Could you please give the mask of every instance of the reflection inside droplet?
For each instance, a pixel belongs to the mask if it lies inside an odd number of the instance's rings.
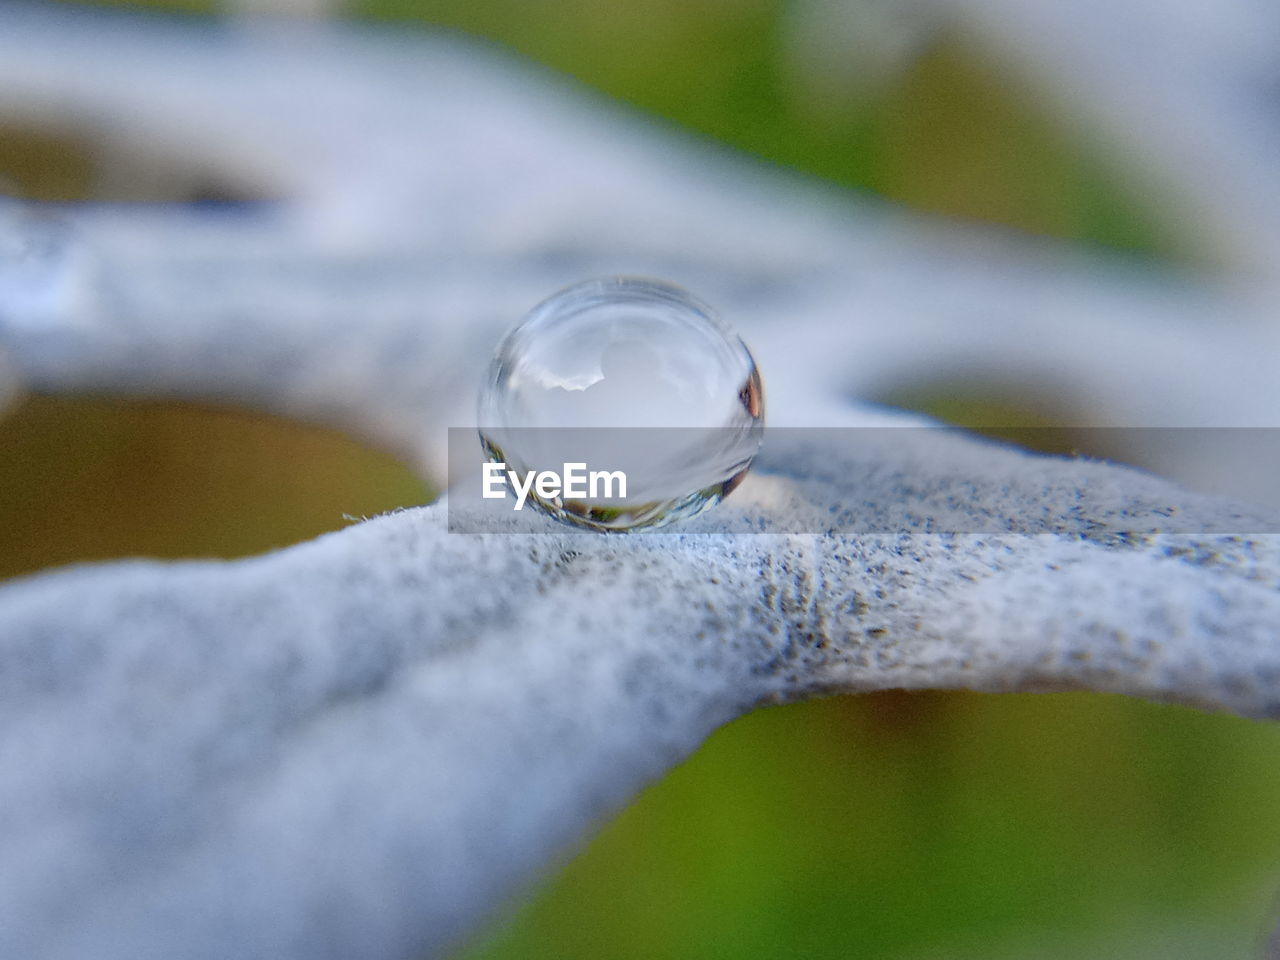
[[[480,438],[491,461],[505,463],[518,482],[530,472],[562,471],[566,464],[583,463],[587,471],[624,472],[626,496],[579,495],[575,489],[545,497],[531,487],[527,500],[564,522],[602,530],[625,530],[663,525],[712,507],[739,483],[759,448],[763,427],[763,392],[758,371],[747,347],[711,310],[678,288],[653,281],[621,278],[585,282],[558,293],[537,307],[501,341],[479,399]]]

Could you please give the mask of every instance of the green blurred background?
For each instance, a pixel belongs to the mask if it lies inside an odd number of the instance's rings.
[[[1006,958],[1243,958],[1256,956],[1280,894],[1280,732],[1268,725],[1097,695],[998,696],[893,693],[761,710],[719,731],[692,759],[652,788],[461,955],[471,958],[876,958],[880,960],[1002,960]],[[953,31],[928,31],[892,69],[867,43],[814,29],[813,11],[839,4],[774,0],[524,0],[355,0],[345,13],[410,29],[433,25],[485,38],[676,127],[780,165],[940,215],[980,220],[1089,245],[1108,255],[1196,270],[1213,259],[1192,228],[1162,213],[1142,175],[1028,93],[989,56]],[[427,500],[432,493],[400,463],[336,433],[235,410],[124,400],[36,397],[0,419],[0,575],[11,576],[61,563],[121,556],[239,556],[297,542],[361,516]],[[38,129],[0,127],[0,182],[13,194],[44,200],[97,199],[92,150]],[[1050,401],[989,383],[929,384],[887,399],[972,426],[1017,428],[1061,419]],[[209,0],[150,0],[132,5],[171,15],[207,16],[218,6]]]

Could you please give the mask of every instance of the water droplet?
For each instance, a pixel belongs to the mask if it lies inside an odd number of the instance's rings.
[[[529,485],[527,500],[563,522],[598,530],[621,531],[666,525],[714,506],[741,481],[760,446],[765,408],[761,380],[751,354],[740,338],[709,308],[679,288],[650,280],[614,278],[581,283],[558,293],[534,308],[499,344],[479,402],[480,437],[490,462],[503,463],[516,483],[546,471],[564,476],[567,464],[584,464],[584,480],[546,495]],[[625,496],[619,496],[621,484],[588,482],[595,472],[625,475]]]

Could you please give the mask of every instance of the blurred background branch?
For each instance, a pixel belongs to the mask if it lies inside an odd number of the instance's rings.
[[[226,13],[233,17],[250,17],[326,19],[338,16],[343,13],[349,4],[349,0],[221,0]]]
[[[155,0],[110,4],[148,17],[83,25],[80,7],[10,5],[0,98],[0,178],[24,201],[104,201],[132,206],[74,211],[68,258],[89,257],[93,300],[110,308],[91,356],[67,355],[57,338],[26,338],[3,389],[36,393],[1,425],[0,506],[5,574],[122,555],[236,556],[285,545],[385,509],[424,501],[437,472],[396,410],[448,422],[469,371],[386,375],[365,395],[359,371],[414,351],[384,332],[415,316],[458,355],[475,352],[550,287],[600,270],[643,269],[686,281],[747,327],[782,376],[791,338],[826,344],[822,370],[790,369],[788,378],[985,427],[1104,421],[1276,424],[1274,271],[1280,246],[1274,104],[1276,13],[1271,3],[786,2],[766,0],[252,2]],[[652,788],[474,955],[487,957],[854,956],[911,960],[1083,957],[1253,957],[1280,885],[1280,737],[1270,726],[1095,695],[886,694],[758,712],[718,732],[691,762]],[[263,364],[293,356],[308,336],[357,371],[320,363],[315,381],[247,389],[246,356],[209,352],[201,370],[166,361],[163,318],[203,323],[216,315],[238,325],[226,339],[262,343]],[[300,42],[251,64],[206,57],[220,31],[200,16],[284,15]],[[1272,464],[1220,462],[1191,450],[1163,464],[1123,450],[1130,460],[1208,486],[1243,479],[1274,495]],[[402,35],[387,47],[350,45],[330,67],[307,66],[314,19],[337,19]],[[551,74],[702,143],[693,147],[573,103]],[[66,315],[84,290],[60,281],[55,255],[23,319]],[[741,178],[670,173],[734,151]],[[263,406],[296,419],[172,402],[188,394]],[[460,41],[461,33],[539,63],[529,74]],[[394,97],[422,68],[433,78],[416,114]],[[868,196],[967,224],[957,229],[896,216]],[[132,357],[165,377],[160,385],[120,376]],[[795,173],[864,195],[793,190]],[[365,442],[297,422],[300,417],[341,423]],[[172,289],[188,282],[201,292],[175,311]],[[266,301],[289,304],[271,324],[256,313]],[[406,44],[428,26],[444,39]],[[32,9],[46,26],[18,29]]]

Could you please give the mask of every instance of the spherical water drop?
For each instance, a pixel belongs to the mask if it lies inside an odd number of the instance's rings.
[[[563,522],[598,530],[621,531],[664,525],[714,506],[740,482],[759,449],[763,428],[763,392],[759,372],[744,342],[708,307],[674,286],[649,280],[618,278],[584,282],[560,292],[534,308],[500,343],[479,399],[480,439],[491,462],[505,464],[515,482],[548,471],[564,474],[566,465],[584,464],[585,475],[623,473],[627,495],[605,477],[541,495],[536,485],[529,485],[528,500]]]

